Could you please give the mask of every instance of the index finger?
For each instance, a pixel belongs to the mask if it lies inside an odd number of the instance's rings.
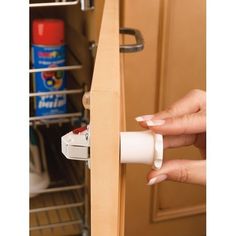
[[[191,134],[195,134],[202,133],[206,131],[206,116],[205,111],[201,111],[201,112],[170,118],[163,120],[154,121],[153,119],[147,122],[149,129],[156,133],[158,133],[164,135],[176,135]]]
[[[183,97],[174,103],[167,109],[165,110],[152,115],[147,115],[136,117],[136,121],[144,128],[148,128],[147,124],[146,123],[147,120],[161,120],[173,117],[180,116],[187,114],[195,113],[204,108],[205,108],[206,102],[206,96],[205,91],[195,89],[193,90],[192,90]]]

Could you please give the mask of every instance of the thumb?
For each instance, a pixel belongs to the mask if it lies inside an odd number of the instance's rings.
[[[200,184],[205,185],[206,183],[206,161],[204,160],[171,160],[164,162],[164,163],[161,169],[157,170],[151,170],[148,175],[147,177],[148,183],[148,185],[152,185],[158,183],[159,183],[165,180],[170,180],[172,181],[185,183]]]

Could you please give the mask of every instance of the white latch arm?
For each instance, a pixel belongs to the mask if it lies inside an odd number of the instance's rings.
[[[90,137],[89,128],[87,127],[82,127],[77,129],[76,129],[68,133],[61,138],[62,152],[66,157],[66,158],[76,160],[88,160],[90,156]]]

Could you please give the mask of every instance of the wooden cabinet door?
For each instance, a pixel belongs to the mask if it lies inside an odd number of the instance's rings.
[[[140,0],[134,1],[124,0],[122,9],[123,15],[123,24],[137,28],[142,32],[145,43],[144,49],[141,53],[134,55],[124,54],[124,65],[127,127],[128,131],[142,130],[134,119],[137,116],[144,114],[152,114],[167,107],[190,90],[196,88],[205,90],[205,0],[156,0],[150,1]],[[146,176],[151,167],[142,165],[127,165],[126,176],[126,196],[125,235],[130,236],[201,236],[205,235],[206,226],[205,217],[205,188],[200,186],[177,183],[166,181],[153,187],[146,186]],[[194,146],[164,151],[164,160],[181,158],[190,159],[199,159],[200,155]]]
[[[91,138],[91,173],[90,171],[91,182],[91,236],[122,236],[124,227],[124,167],[121,167],[119,153],[120,132],[124,127],[124,109],[122,101],[122,91],[120,58],[119,47],[119,0],[105,0],[101,23],[98,45],[95,64],[91,90],[90,95],[90,116]]]
[[[151,167],[140,165],[129,165],[125,176],[125,166],[120,164],[119,148],[120,140],[120,133],[125,127],[125,115],[123,91],[125,91],[126,99],[125,103],[127,110],[127,128],[132,131],[140,129],[134,120],[135,116],[147,113],[153,113],[164,108],[193,88],[205,89],[205,0],[164,0],[146,1],[142,0],[132,1],[124,1],[120,10],[118,0],[104,0],[104,5],[101,22],[98,45],[90,97],[91,152],[91,236],[118,236],[123,235],[132,236],[151,235],[168,236],[199,236],[205,234],[205,193],[203,187],[168,182],[162,183],[155,187],[146,186],[145,175]],[[123,26],[130,26],[141,30],[145,40],[145,50],[138,54],[128,54],[124,56],[124,82],[122,78],[123,73],[121,56],[119,52],[120,41],[119,36],[119,10],[121,13]],[[193,158],[199,158],[197,151],[191,147],[166,152],[165,159],[178,157]],[[125,177],[127,183],[125,188]]]

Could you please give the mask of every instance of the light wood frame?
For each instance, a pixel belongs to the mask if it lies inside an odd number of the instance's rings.
[[[124,235],[124,168],[120,164],[119,150],[120,136],[120,132],[124,127],[124,118],[121,112],[124,108],[122,103],[120,63],[119,44],[119,1],[115,0],[105,0],[99,40],[90,97],[90,107],[91,147],[91,236],[120,236]]]

